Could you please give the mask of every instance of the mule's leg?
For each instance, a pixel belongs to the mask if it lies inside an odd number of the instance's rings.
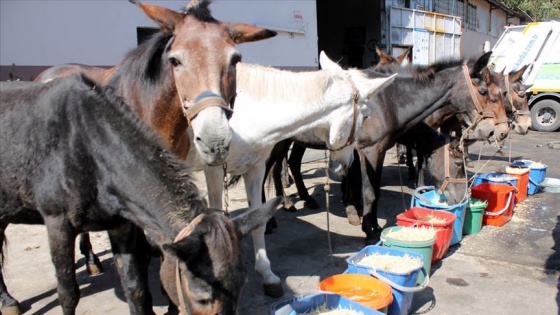
[[[348,222],[353,225],[361,225],[360,210],[361,210],[363,216],[363,211],[361,203],[362,195],[360,159],[357,151],[355,149],[354,154],[354,160],[346,176],[343,176],[341,184],[342,195],[342,201],[345,207]]]
[[[423,153],[417,153],[417,163],[418,167],[417,168],[416,183],[416,187],[421,187],[425,185],[424,176],[424,172],[423,170],[425,161],[426,161],[425,157]]]
[[[125,223],[118,227],[108,231],[110,241],[114,257],[116,267],[120,277],[120,282],[129,306],[130,314],[154,314],[152,307],[152,301],[148,284],[148,267],[150,259],[150,250],[149,245],[145,238],[143,231],[131,223]]]
[[[89,275],[97,275],[102,273],[103,269],[102,265],[100,261],[93,251],[89,236],[89,233],[83,233],[79,235],[79,247],[81,252],[85,259],[85,263],[86,269]]]
[[[266,227],[263,225],[252,231],[252,236],[255,255],[255,270],[263,279],[263,285],[265,294],[272,297],[281,297],[284,293],[280,279],[272,272],[270,262],[267,256],[265,240],[264,236]],[[260,194],[262,187],[264,175],[264,161],[261,163],[257,163],[251,167],[251,169],[243,175],[247,195],[249,202],[249,208],[256,208],[262,206]]]
[[[360,157],[362,172],[363,209],[364,212],[362,220],[362,230],[366,235],[365,241],[367,245],[371,245],[377,243],[382,229],[378,224],[377,215],[377,201],[380,182],[379,184],[381,170],[378,168],[379,160],[383,160],[385,153],[378,153],[378,145],[377,145],[360,150]]]
[[[414,165],[413,156],[413,150],[410,146],[406,146],[406,163],[408,167],[408,173],[409,179],[416,180],[417,180],[416,174],[417,175],[416,169]],[[419,155],[417,151],[417,160]]]
[[[270,157],[266,164],[266,170],[265,174],[267,174],[272,167],[272,176],[275,189],[276,196],[283,196],[284,211],[293,212],[297,210],[294,205],[292,201],[286,196],[283,183],[282,182],[282,163],[284,159],[287,155],[289,151],[290,146],[292,143],[292,139],[286,139],[276,144],[271,152]],[[263,191],[263,202],[265,201]]]
[[[294,143],[290,156],[288,160],[288,164],[293,177],[299,195],[301,199],[305,201],[305,207],[312,209],[318,209],[319,205],[315,199],[310,196],[304,183],[301,173],[301,167],[303,156],[306,150],[306,147],[298,143]]]
[[[71,315],[75,314],[75,310],[80,298],[79,287],[76,281],[75,275],[74,260],[75,236],[66,218],[59,216],[45,216],[45,224],[47,228],[50,249],[52,262],[53,262],[58,283],[57,288],[59,302],[65,315]]]
[[[4,257],[0,253],[0,301],[2,305],[0,310],[0,314],[9,315],[17,315],[21,314],[20,307],[18,301],[11,296],[8,292],[7,287],[4,281],[3,277],[3,273]],[[2,253],[5,239],[5,235],[4,233],[7,226],[6,224],[0,222],[0,248]]]

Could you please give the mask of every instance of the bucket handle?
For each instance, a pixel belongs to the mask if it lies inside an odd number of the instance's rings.
[[[518,191],[517,186],[515,184],[514,185],[512,181],[506,181],[507,184],[515,188],[515,193],[519,192]]]
[[[484,212],[484,215],[491,216],[498,216],[502,214],[508,209],[514,193],[514,191],[510,191],[509,196],[508,195],[506,204],[504,208],[497,212],[493,212],[487,211]]]
[[[542,186],[531,178],[529,176],[529,182],[536,186],[537,188],[537,189],[541,187]]]
[[[371,275],[387,283],[393,288],[403,292],[418,292],[423,290],[428,286],[429,282],[429,276],[426,270],[423,265],[420,270],[421,270],[424,275],[424,279],[423,283],[416,287],[405,287],[395,283],[392,281],[378,274],[375,269],[372,269]]]
[[[415,189],[413,194],[415,198],[419,199],[423,202],[429,205],[433,205],[432,204],[431,200],[428,199],[421,195],[421,192],[424,191],[435,190],[435,186],[422,186]],[[414,207],[414,199],[413,197],[411,207]]]

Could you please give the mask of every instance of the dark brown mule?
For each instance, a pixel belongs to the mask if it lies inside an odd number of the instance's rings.
[[[275,32],[246,24],[217,21],[212,17],[208,7],[210,2],[192,0],[182,13],[158,6],[131,1],[137,5],[155,22],[160,26],[160,31],[138,47],[128,52],[118,65],[110,69],[74,64],[59,65],[46,70],[34,80],[43,82],[82,71],[102,85],[110,85],[125,99],[135,113],[158,133],[169,148],[181,158],[185,158],[189,149],[189,141],[186,130],[189,125],[193,128],[195,146],[203,159],[210,164],[222,164],[227,155],[232,134],[228,121],[230,111],[227,106],[235,96],[236,82],[236,63],[242,59],[234,44],[260,40],[275,36]],[[95,274],[101,271],[101,265],[91,250],[89,239],[85,235],[80,238],[80,248],[86,258],[89,272]]]
[[[74,315],[80,296],[74,265],[75,237],[82,232],[107,230],[122,288],[132,314],[153,314],[148,285],[148,270],[143,253],[138,250],[136,227],[146,232],[148,239],[164,253],[160,273],[164,288],[172,301],[181,306],[183,314],[234,314],[242,288],[246,281],[246,268],[243,253],[243,237],[272,216],[279,201],[271,201],[260,209],[243,214],[232,220],[220,210],[210,209],[190,177],[186,165],[167,149],[158,135],[135,115],[110,87],[99,87],[89,79],[76,75],[46,83],[20,82],[0,82],[0,143],[0,244],[5,245],[5,230],[9,224],[46,224],[50,251],[57,279],[58,299],[65,315]],[[19,303],[7,291],[2,272],[0,272],[0,290],[1,314],[20,314]],[[7,263],[4,257],[0,257],[1,268]]]

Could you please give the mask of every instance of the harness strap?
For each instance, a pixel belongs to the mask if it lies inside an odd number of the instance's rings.
[[[227,113],[231,115],[233,111],[226,103],[224,99],[218,96],[209,96],[201,99],[194,103],[194,105],[186,109],[184,113],[190,126],[191,121],[203,110],[209,107],[215,106],[223,109]]]
[[[182,278],[180,275],[180,272],[179,263],[177,259],[175,266],[176,266],[175,270],[176,282],[176,289],[180,304],[179,307],[179,314],[184,315],[190,314],[187,311],[187,305],[184,298],[185,294],[183,289],[183,285]]]
[[[446,138],[446,143],[444,147],[444,159],[445,177],[442,186],[438,189],[438,193],[441,195],[445,191],[447,187],[450,183],[461,184],[465,184],[468,182],[466,177],[465,179],[451,178],[449,168],[450,170],[449,153],[450,155],[449,146],[449,138]]]
[[[351,130],[350,134],[347,141],[346,142],[343,146],[337,149],[329,149],[329,151],[339,151],[355,142],[355,131],[357,123],[358,111],[359,90],[356,87],[354,83],[350,78],[349,81],[353,91],[352,102],[353,110],[353,114]]]
[[[484,110],[477,97],[476,96],[476,92],[472,83],[470,79],[470,76],[467,64],[465,62],[462,67],[463,69],[464,77],[465,77],[468,89],[475,106],[476,110],[477,110],[479,115],[482,116],[482,119],[487,118],[493,118],[495,117],[493,112],[484,111]]]

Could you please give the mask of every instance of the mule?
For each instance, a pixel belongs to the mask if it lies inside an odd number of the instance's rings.
[[[35,78],[35,81],[47,82],[51,80],[80,72],[85,73],[101,85],[109,85],[115,88],[118,94],[124,97],[135,113],[161,136],[165,144],[180,158],[185,158],[191,146],[186,131],[188,126],[192,127],[194,138],[194,145],[206,163],[219,165],[223,162],[228,153],[232,132],[228,120],[231,113],[230,104],[235,96],[236,64],[242,59],[234,44],[261,40],[275,36],[276,32],[242,23],[225,22],[214,19],[209,9],[210,0],[192,0],[186,7],[182,13],[158,6],[132,1],[150,18],[160,26],[160,31],[138,47],[129,51],[118,65],[109,69],[77,64],[58,65],[48,69]],[[92,250],[88,237],[85,235],[79,239],[81,251],[86,259],[89,273],[94,274],[102,272],[102,267]]]
[[[262,207],[231,219],[218,210],[209,208],[190,177],[185,164],[169,151],[159,136],[135,115],[110,88],[96,86],[94,82],[78,74],[46,83],[17,82],[1,83],[0,120],[3,127],[0,131],[0,243],[4,245],[6,227],[10,224],[45,224],[58,283],[57,288],[60,304],[64,314],[74,314],[79,300],[79,290],[74,271],[74,239],[81,232],[108,230],[114,257],[131,314],[152,314],[147,285],[147,267],[141,255],[137,254],[134,231],[137,227],[145,231],[150,242],[162,250],[163,256],[160,274],[163,286],[170,298],[187,314],[234,314],[246,274],[242,251],[242,238],[271,217],[280,200],[272,201]],[[19,303],[8,293],[3,276],[0,272],[1,314],[19,314]],[[7,261],[1,259],[2,268]]]
[[[299,133],[310,130],[325,143],[332,153],[331,159],[339,163],[333,167],[333,172],[342,172],[351,162],[356,133],[364,116],[370,114],[364,102],[393,81],[395,75],[378,77],[371,79],[360,73],[350,75],[321,52],[320,59],[321,65],[328,64],[335,65],[326,70],[303,72],[293,72],[255,65],[239,63],[237,75],[237,94],[234,112],[230,120],[230,125],[234,132],[229,153],[225,163],[229,174],[243,177],[250,209],[262,204],[260,195],[265,173],[265,163],[274,145],[281,140],[292,137]],[[275,297],[283,295],[283,289],[279,278],[273,273],[267,256],[264,238],[265,225],[252,232],[256,260],[254,269],[263,279],[265,294]],[[223,188],[224,168],[220,167],[210,166],[202,161],[195,151],[190,151],[186,161],[192,171],[204,170],[208,189],[209,206],[221,208]]]
[[[370,104],[377,104],[371,116],[365,119],[358,137],[359,159],[361,164],[363,199],[362,204],[355,198],[343,197],[347,200],[353,200],[353,204],[348,204],[346,209],[352,223],[361,222],[367,244],[376,243],[381,229],[377,222],[377,200],[380,194],[380,181],[385,152],[395,144],[400,136],[435,111],[444,111],[448,117],[458,116],[470,130],[474,130],[474,134],[483,139],[487,139],[493,135],[495,126],[494,111],[498,112],[500,118],[505,114],[499,89],[494,84],[485,66],[491,53],[486,53],[476,60],[469,60],[466,64],[469,70],[467,75],[464,70],[464,60],[447,60],[425,67],[409,67],[401,68],[397,65],[390,65],[380,68],[384,72],[400,71],[393,84],[376,95]],[[301,198],[311,198],[302,182],[298,185],[297,175],[293,176]],[[424,110],[412,116],[407,116],[406,112],[416,107]],[[361,204],[363,207],[363,218],[356,217]],[[376,75],[374,70],[364,70],[371,75]],[[301,163],[301,159],[295,159],[294,166]],[[461,195],[460,187],[454,195]],[[471,85],[477,93],[468,90]],[[304,156],[301,150],[297,157]],[[292,155],[296,152],[294,145]],[[291,160],[290,167],[293,172]],[[442,82],[450,85],[445,86]]]

